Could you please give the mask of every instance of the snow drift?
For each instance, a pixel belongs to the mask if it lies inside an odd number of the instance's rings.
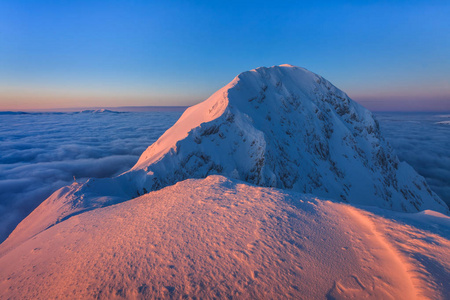
[[[190,179],[126,202],[77,215],[38,234],[5,255],[0,255],[0,298],[5,299],[185,299],[409,299],[445,299],[450,293],[449,231],[450,217],[431,212],[408,214],[378,209],[375,213],[341,203],[335,203],[291,191],[260,187],[214,175],[205,179]]]
[[[266,187],[274,187],[307,193],[348,203],[375,206],[398,211],[415,212],[427,209],[448,213],[448,207],[428,186],[424,178],[420,176],[406,163],[400,162],[391,148],[380,134],[379,125],[370,112],[350,99],[347,95],[322,77],[302,68],[286,65],[261,68],[242,73],[203,102],[186,110],[174,126],[168,130],[142,154],[138,162],[130,171],[111,179],[92,179],[83,184],[75,183],[56,192],[44,202],[20,224],[5,243],[15,244],[69,217],[84,211],[125,201],[189,178],[204,178],[212,174],[218,174]]]

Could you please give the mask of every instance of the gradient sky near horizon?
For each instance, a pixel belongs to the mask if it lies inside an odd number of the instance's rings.
[[[287,63],[304,67],[324,77],[349,94],[354,99],[373,110],[395,110],[450,111],[450,1],[172,1],[84,1],[2,0],[0,4],[0,110],[14,110],[141,105],[191,105],[201,101],[234,78],[240,72],[262,66],[269,66]]]

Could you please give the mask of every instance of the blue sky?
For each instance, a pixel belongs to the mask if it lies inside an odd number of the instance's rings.
[[[375,110],[450,110],[450,1],[143,1],[40,1],[2,0],[0,4],[0,110],[97,106],[142,105],[190,105],[205,99],[216,90],[230,81],[240,72],[258,67],[288,63],[304,67],[323,76],[368,108]]]

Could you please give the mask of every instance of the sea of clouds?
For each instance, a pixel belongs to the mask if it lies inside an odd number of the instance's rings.
[[[141,153],[159,137],[166,130],[173,125],[180,116],[182,110],[158,112],[133,112],[117,113],[106,111],[89,111],[82,113],[50,113],[14,114],[0,113],[0,242],[4,240],[20,221],[57,189],[73,182],[75,178],[79,182],[91,177],[111,177],[126,171],[136,163]],[[383,133],[396,151],[400,159],[409,163],[426,179],[434,191],[450,205],[450,115],[399,113],[377,113],[376,117],[380,122]]]
[[[116,113],[105,111],[87,111],[82,113],[43,113],[21,114],[0,113],[0,243],[4,240],[20,221],[56,190],[77,180],[82,181],[92,177],[111,177],[126,171],[136,163],[141,153],[169,128],[173,125],[180,116],[183,111],[165,112],[132,112]]]

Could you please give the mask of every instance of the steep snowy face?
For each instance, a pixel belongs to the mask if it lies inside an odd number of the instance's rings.
[[[269,68],[260,68],[239,74],[236,78],[205,101],[188,109],[174,126],[144,152],[135,166],[129,171],[115,178],[90,180],[84,184],[74,184],[55,193],[22,222],[10,237],[18,236],[28,230],[32,230],[22,237],[29,236],[75,214],[91,209],[125,201],[189,178],[204,178],[212,174],[219,174],[261,186],[282,188],[315,195],[349,203],[376,206],[399,211],[414,212],[427,209],[448,213],[448,207],[428,186],[424,179],[405,163],[400,162],[380,133],[378,124],[370,112],[350,99],[346,94],[321,77],[304,69],[288,65],[282,65]]]
[[[188,110],[172,128],[168,130],[160,140],[146,150],[132,170],[144,170],[147,175],[142,188],[148,191],[157,189],[187,178],[202,178],[212,174],[221,174],[262,186],[269,186],[309,193],[346,202],[376,206],[402,211],[416,211],[426,209],[448,212],[446,205],[429,188],[424,179],[405,163],[401,163],[381,135],[378,124],[370,112],[350,99],[346,94],[321,77],[304,69],[288,65],[260,68],[240,74],[235,79],[204,102]]]

